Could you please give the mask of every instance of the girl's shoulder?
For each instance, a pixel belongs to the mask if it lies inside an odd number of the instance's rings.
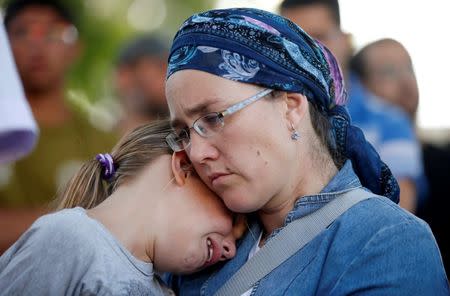
[[[12,271],[25,268],[43,273],[50,273],[51,271],[62,270],[70,266],[75,262],[81,263],[81,258],[91,258],[95,255],[92,251],[91,243],[85,234],[89,228],[89,218],[81,208],[69,209],[45,215],[36,220],[26,232],[4,253],[0,259],[0,270],[7,268]],[[64,258],[64,260],[59,260],[56,258]]]
[[[95,237],[93,234],[95,225],[87,215],[84,209],[80,208],[75,208],[71,209],[66,209],[62,210],[42,216],[35,221],[31,226],[19,239],[15,244],[16,249],[20,249],[26,247],[31,247],[34,249],[45,248],[48,253],[55,253],[67,251],[68,248],[73,249],[83,246],[89,245],[90,237]]]
[[[28,230],[27,232],[38,233],[42,236],[43,235],[50,234],[54,237],[56,235],[61,235],[67,238],[73,235],[82,233],[86,229],[92,228],[92,224],[89,217],[87,215],[85,209],[78,207],[74,208],[61,210],[56,212],[44,215],[37,219]]]

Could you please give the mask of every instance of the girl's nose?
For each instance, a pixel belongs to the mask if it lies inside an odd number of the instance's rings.
[[[236,253],[235,239],[232,233],[231,233],[227,236],[226,236],[222,242],[222,255],[220,259],[222,261],[230,259],[234,257]]]

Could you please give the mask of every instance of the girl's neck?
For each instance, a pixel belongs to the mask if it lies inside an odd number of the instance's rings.
[[[148,193],[144,194],[135,188],[127,188],[127,186],[122,185],[110,196],[106,200],[96,207],[87,211],[89,216],[97,220],[104,225],[127,250],[138,259],[147,262],[153,262],[154,254],[155,233],[153,232],[155,228],[152,222],[155,217],[158,208],[156,203],[148,202],[151,198],[143,200],[143,196],[148,196]],[[152,197],[160,197],[156,189],[152,194]]]
[[[92,209],[88,210],[88,215],[102,223],[132,255],[141,260],[147,262],[154,262],[155,247],[155,243],[159,236],[159,231],[164,228],[160,225],[167,225],[168,213],[173,205],[167,205],[167,198],[171,193],[166,188],[172,181],[173,176],[170,164],[171,155],[165,155],[158,158],[148,165],[140,169],[136,176],[132,177],[123,183],[107,198],[100,204]]]

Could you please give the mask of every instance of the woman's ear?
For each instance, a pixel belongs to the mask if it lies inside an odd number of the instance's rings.
[[[297,126],[300,121],[305,117],[305,113],[307,112],[308,108],[308,103],[307,98],[303,94],[286,92],[285,101],[287,107],[286,114],[287,119],[289,123],[295,126]]]
[[[191,165],[191,163],[185,151],[182,151],[178,152],[174,152],[172,155],[172,171],[174,175],[175,181],[178,185],[183,186],[185,183],[186,179],[188,176]]]

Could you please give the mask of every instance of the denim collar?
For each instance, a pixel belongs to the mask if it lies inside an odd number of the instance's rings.
[[[322,190],[319,194],[310,195],[299,197],[290,213],[289,212],[286,218],[283,227],[295,220],[305,216],[317,210],[335,198],[339,194],[354,188],[362,186],[358,178],[353,170],[351,161],[347,160],[341,169]]]

